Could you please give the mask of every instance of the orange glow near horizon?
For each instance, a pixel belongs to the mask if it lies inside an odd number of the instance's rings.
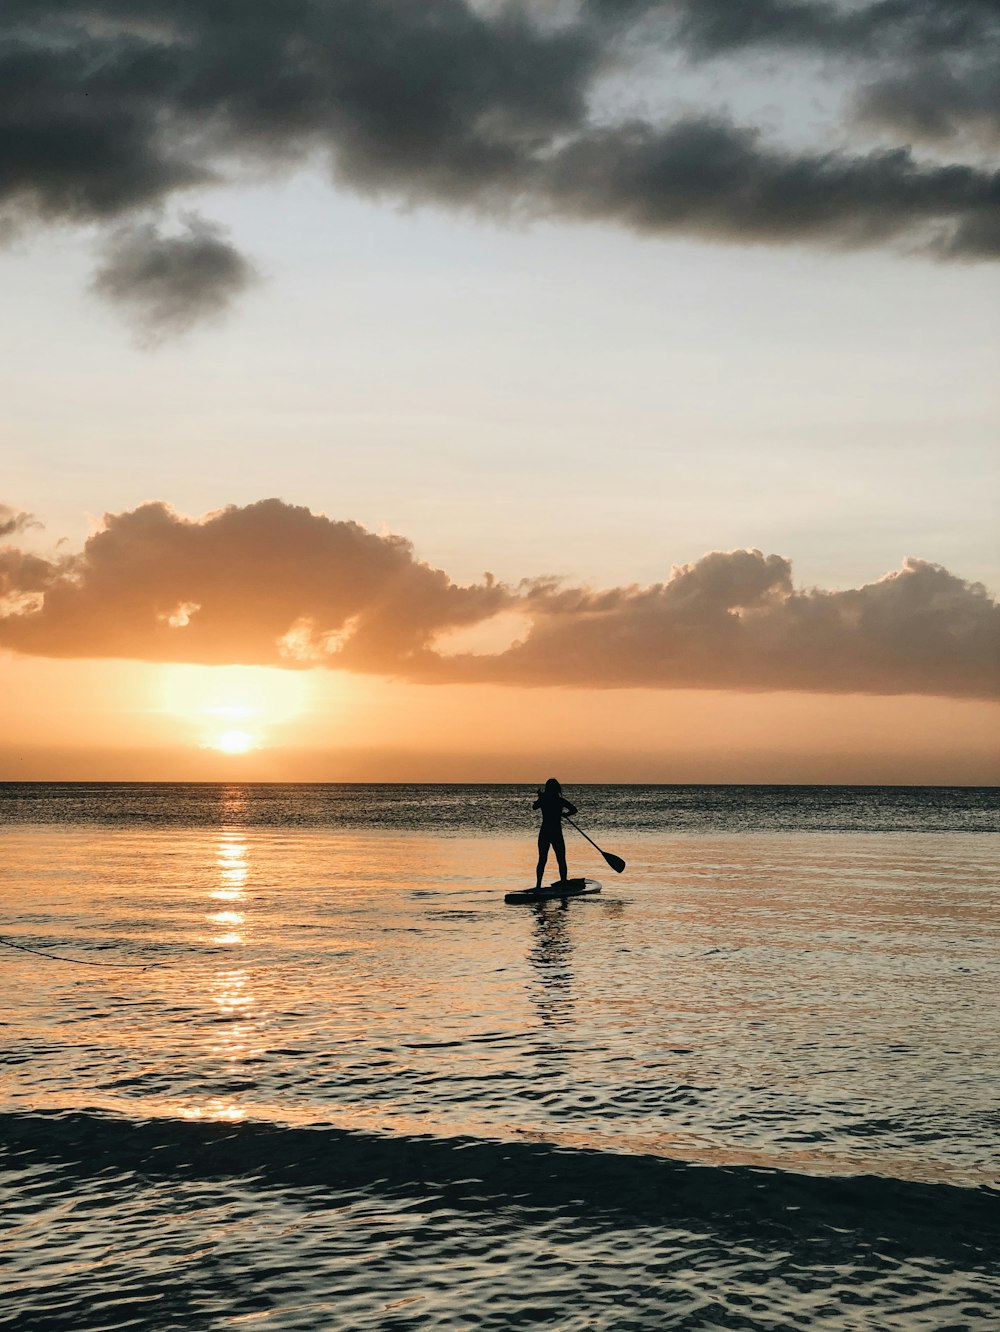
[[[780,782],[994,784],[1000,779],[1000,704],[984,700],[925,697],[647,690],[524,689],[487,685],[423,685],[329,670],[165,665],[143,662],[28,658],[0,652],[0,780],[149,781],[540,781],[555,771],[563,781]]]

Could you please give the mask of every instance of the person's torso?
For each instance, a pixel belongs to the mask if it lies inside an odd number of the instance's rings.
[[[561,828],[561,817],[565,802],[561,795],[551,796],[544,793],[539,800],[543,826]]]

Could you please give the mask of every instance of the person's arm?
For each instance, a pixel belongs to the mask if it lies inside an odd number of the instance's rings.
[[[577,814],[577,807],[564,798],[563,803],[565,807],[563,813],[568,816],[573,816]]]
[[[534,810],[541,809],[542,805],[542,792],[539,790],[537,793],[537,798],[533,803],[531,808]]]

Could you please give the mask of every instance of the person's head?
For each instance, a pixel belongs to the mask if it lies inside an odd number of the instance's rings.
[[[558,780],[551,776],[545,783],[545,793],[550,796],[556,796],[561,795],[561,786]]]

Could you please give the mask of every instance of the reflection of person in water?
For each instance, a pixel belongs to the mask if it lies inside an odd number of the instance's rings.
[[[573,1020],[574,1002],[572,963],[572,945],[569,932],[570,916],[565,898],[560,909],[551,910],[541,907],[533,912],[534,943],[528,955],[534,974],[529,993],[541,1024],[552,1027],[564,1026]],[[557,1043],[551,1046],[543,1045],[537,1052],[540,1061],[539,1074],[550,1075],[557,1069],[563,1070],[573,1056]],[[571,1084],[575,1084],[576,1078],[570,1073]]]
[[[571,816],[577,813],[576,807],[563,796],[560,783],[554,778],[549,778],[545,785],[544,790],[540,789],[531,808],[541,811],[542,819],[538,837],[538,858],[536,874],[536,889],[541,888],[543,875],[550,847],[554,852],[557,860],[561,883],[568,879],[565,845],[562,828],[562,817],[564,813]]]

